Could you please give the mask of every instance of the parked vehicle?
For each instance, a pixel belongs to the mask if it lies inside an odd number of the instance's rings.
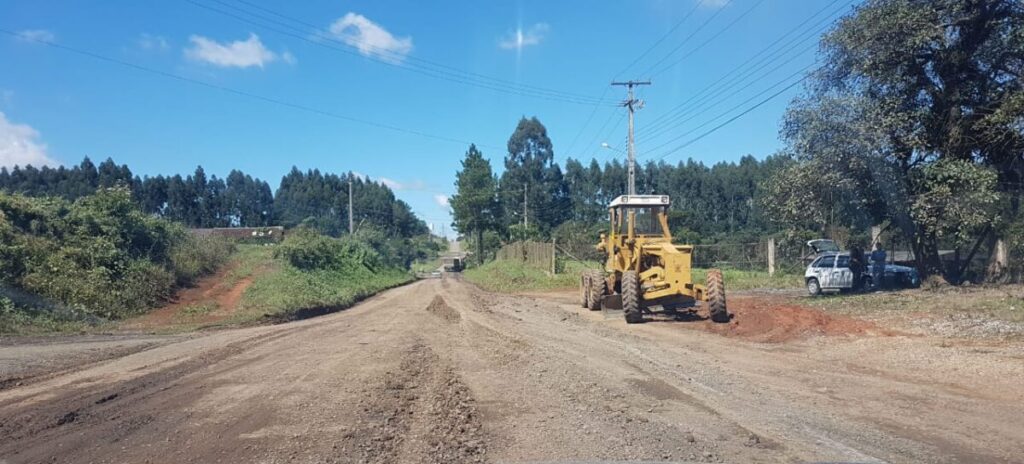
[[[825,291],[848,291],[859,288],[864,289],[873,289],[873,279],[870,262],[865,270],[857,275],[850,268],[850,254],[846,252],[823,252],[805,269],[805,283],[809,294],[818,295]],[[882,282],[882,288],[915,288],[920,286],[921,281],[917,270],[910,267],[891,264],[885,264]]]

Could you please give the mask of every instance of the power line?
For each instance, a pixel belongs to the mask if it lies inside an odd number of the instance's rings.
[[[815,47],[812,43],[812,46],[791,57],[787,60],[779,63],[757,79],[752,80],[741,87],[736,89],[725,87],[719,91],[708,95],[704,98],[700,99],[687,111],[682,111],[674,117],[665,121],[660,129],[654,131],[653,133],[645,134],[648,140],[658,137],[676,128],[673,124],[683,124],[718,106],[743,91],[752,86],[794,60],[801,57],[803,53]],[[724,97],[702,107],[700,104],[725,93]]]
[[[604,103],[592,97],[536,87],[459,70],[442,64],[432,62],[414,57],[396,54],[392,51],[361,42],[356,42],[368,47],[374,53],[364,54],[354,49],[351,44],[337,39],[311,24],[315,34],[311,39],[308,31],[248,10],[217,0],[212,1],[269,24],[265,24],[226,10],[205,4],[195,0],[183,0],[198,7],[230,17],[242,22],[300,40],[311,44],[351,55],[370,59],[378,63],[446,81],[483,88],[499,92],[529,97],[585,105],[598,105]],[[304,25],[309,24],[300,20],[290,19]],[[404,63],[406,59],[420,64]],[[279,13],[273,13],[277,16],[288,17]],[[291,30],[283,30],[273,25]],[[271,11],[261,7],[265,11]]]
[[[801,31],[803,26],[840,0],[834,0],[823,8],[817,11],[802,22],[759,51],[742,63],[715,80],[703,89],[678,105],[656,117],[651,124],[638,131],[638,135],[644,135],[656,131],[677,120],[688,112],[682,109],[692,102],[696,104],[714,96],[705,96],[716,88],[720,89],[717,93],[731,91],[730,87],[741,82],[767,66],[767,62],[790,50],[792,44],[811,37],[815,37],[831,26],[833,16],[849,6],[853,2],[848,2],[837,9],[829,13],[821,20],[785,43],[775,52],[767,53],[793,33]],[[752,61],[754,66],[745,71],[740,71]],[[820,29],[814,29],[826,22],[830,24]],[[771,73],[761,74],[759,80]]]
[[[475,77],[522,88],[535,90],[549,93],[553,95],[561,95],[581,98],[582,99],[593,99],[592,96],[563,91],[521,83],[464,70],[443,64],[424,59],[415,56],[407,55],[403,59],[462,73]],[[284,14],[259,5],[246,0],[233,0],[237,2],[282,18],[305,26],[321,32],[319,26]],[[386,54],[390,51],[353,37],[352,41]],[[224,5],[226,3],[221,0],[212,0]],[[596,100],[601,100],[604,98],[600,97]]]
[[[189,83],[252,99],[274,104],[311,113],[370,126],[463,145],[467,145],[472,142],[449,137],[437,135],[377,122],[366,120],[265,96],[260,95],[224,86],[210,83],[172,73],[151,68],[84,50],[33,37],[27,37],[14,31],[0,28],[0,32],[13,37],[31,41],[68,52],[167,78]],[[483,147],[492,148],[496,147],[478,144]]]
[[[722,34],[728,30],[764,2],[764,0],[757,0],[752,6],[735,18],[728,24],[692,50],[675,61],[663,67],[659,70],[648,75],[652,75],[659,74],[677,65],[687,58],[695,53]]]
[[[693,7],[684,15],[682,19],[677,22],[664,34],[651,45],[642,53],[625,67],[623,70],[616,74],[616,78],[624,74],[636,64],[639,62],[665,40],[673,34],[680,26],[686,22],[701,5],[704,0],[694,2]]]
[[[680,49],[692,38],[718,16],[721,12],[725,10],[728,5],[731,4],[731,0],[727,3],[719,8],[696,29],[674,48],[666,54],[641,74],[642,75],[650,75],[651,71],[656,68]],[[702,0],[702,3],[707,0]]]
[[[815,62],[783,78],[767,88],[732,107],[726,110],[717,116],[700,125],[696,126],[695,128],[674,137],[648,151],[655,152],[686,136],[722,117],[726,116],[730,112],[735,110],[752,101],[762,95],[781,85],[793,77],[805,72],[816,64]]]
[[[672,154],[687,147],[722,128],[754,110],[771,100],[775,98],[808,79],[812,75],[808,74],[802,78],[792,83],[762,100],[738,114],[720,124],[684,143],[669,150],[659,157],[658,160],[662,160]]]
[[[589,114],[587,118],[582,126],[572,140],[568,148],[567,153],[572,153],[575,146],[578,140],[583,133],[589,125],[591,121],[597,112],[599,107],[595,105]],[[608,90],[608,86],[604,88],[606,89],[602,92],[601,96],[602,100],[606,94]]]

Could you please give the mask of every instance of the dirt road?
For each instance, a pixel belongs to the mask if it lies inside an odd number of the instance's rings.
[[[221,331],[157,343],[147,349],[57,374],[4,385],[0,393],[0,462],[255,462],[528,462],[617,460],[720,462],[1023,462],[1024,453],[1024,350],[1013,344],[977,346],[924,337],[866,333],[855,337],[827,336],[765,344],[714,332],[707,322],[655,322],[627,327],[620,319],[584,311],[562,296],[507,296],[484,293],[458,280],[423,281],[386,292],[344,312],[289,324]],[[15,347],[0,346],[1,360]]]

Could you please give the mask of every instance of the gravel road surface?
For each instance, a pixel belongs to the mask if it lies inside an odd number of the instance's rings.
[[[617,317],[581,309],[564,295],[509,296],[486,293],[455,278],[422,281],[382,293],[347,311],[293,323],[200,333],[184,337],[116,338],[108,351],[86,342],[34,340],[0,343],[0,370],[9,380],[0,385],[0,463],[84,463],[249,462],[253,463],[528,462],[654,461],[755,463],[796,462],[940,462],[1005,463],[1024,462],[1024,351],[1010,343],[982,345],[891,333],[817,336],[772,343],[728,336],[704,320],[658,321],[628,326]],[[67,360],[46,374],[44,359]]]

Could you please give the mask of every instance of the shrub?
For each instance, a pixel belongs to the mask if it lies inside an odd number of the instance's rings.
[[[37,295],[65,307],[108,318],[123,317],[152,307],[169,297],[176,285],[189,283],[199,275],[210,272],[225,261],[232,244],[190,237],[181,226],[143,213],[132,201],[126,188],[101,189],[95,194],[70,202],[55,198],[30,198],[25,196],[0,194],[0,283]]]
[[[338,270],[362,268],[372,271],[379,267],[381,263],[381,257],[372,247],[360,241],[349,237],[338,239],[322,235],[309,228],[302,227],[291,232],[275,250],[275,257],[283,258],[296,268],[307,271],[314,270]]]
[[[180,240],[170,251],[170,263],[177,285],[192,285],[198,277],[212,273],[222,266],[229,258],[236,248],[235,244],[226,238],[209,236],[201,237],[189,235],[184,239]]]

